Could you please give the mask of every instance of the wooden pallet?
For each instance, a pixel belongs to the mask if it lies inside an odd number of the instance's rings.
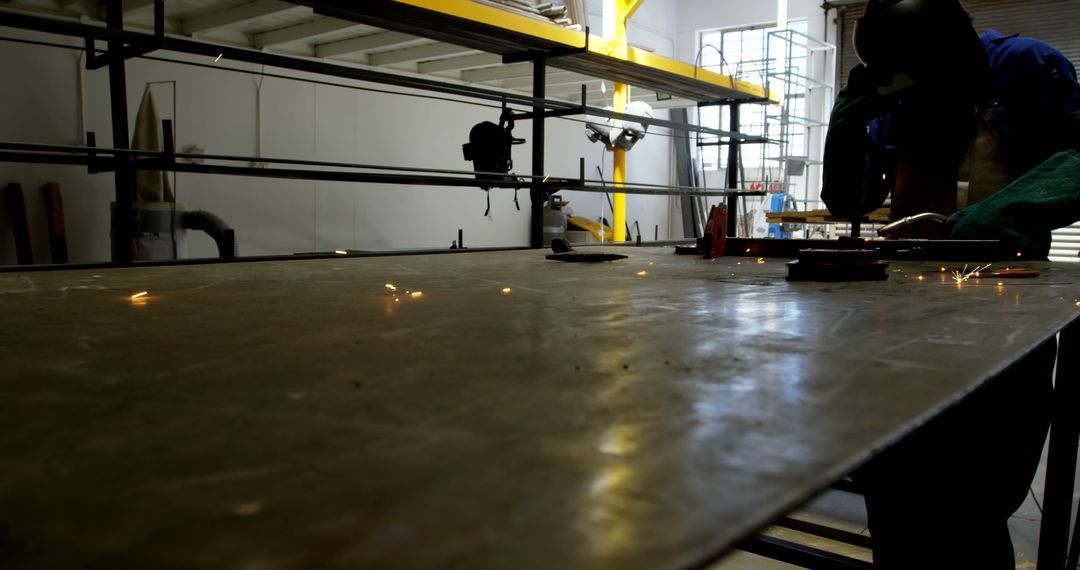
[[[818,210],[782,212],[766,212],[767,223],[827,224],[838,223],[851,223],[850,219],[833,216],[827,209]],[[889,223],[890,208],[880,208],[861,218],[863,222],[878,223]]]

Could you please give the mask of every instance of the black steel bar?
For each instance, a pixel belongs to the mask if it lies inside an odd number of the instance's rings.
[[[8,213],[13,234],[17,263],[21,265],[28,265],[33,264],[33,256],[26,212],[24,195],[21,185],[17,183],[9,183],[4,190],[4,206]]]
[[[377,257],[431,255],[455,253],[473,253],[515,251],[530,249],[526,247],[491,247],[486,248],[452,249],[443,248],[433,249],[428,248],[384,251],[361,251],[351,250],[345,255],[327,252],[263,256],[236,257],[232,259],[220,258],[204,258],[137,261],[133,265],[140,267],[199,265],[226,263],[249,263],[281,261],[324,259],[350,257]],[[59,264],[42,264],[27,266],[0,266],[0,274],[13,272],[62,271],[88,269],[103,270],[121,268],[118,264],[107,262]]]
[[[421,176],[397,174],[264,168],[204,164],[172,163],[162,158],[145,158],[123,163],[125,168],[135,170],[157,170],[199,174],[213,174],[301,180],[307,180],[458,187],[476,187],[478,182],[473,178],[442,176]],[[0,151],[0,162],[15,162],[85,166],[99,172],[108,170],[116,161],[110,158],[97,158],[79,155]],[[546,183],[541,180],[500,180],[484,181],[487,186],[506,188],[530,188],[538,185],[544,194],[562,190],[603,193],[611,191],[607,186],[583,184],[577,179],[556,178],[552,177]],[[753,196],[762,195],[761,191],[733,191],[725,189],[682,189],[675,187],[631,184],[621,189],[626,194],[721,196],[738,195]]]
[[[112,250],[113,260],[120,264],[130,264],[133,259],[133,247],[132,240],[135,221],[132,206],[133,180],[131,171],[118,161],[114,172],[115,188],[115,218],[112,224]],[[118,58],[109,63],[109,77],[113,146],[121,150],[129,148],[129,138],[126,84],[126,61]],[[123,32],[123,0],[108,0],[106,4],[106,17],[108,29],[117,32]],[[123,40],[117,36],[108,40],[108,49],[110,53],[118,53],[124,49]]]
[[[223,230],[223,235],[224,243],[222,247],[222,259],[229,261],[235,260],[237,256],[237,247],[236,243],[235,230],[230,228]]]
[[[94,51],[88,51],[85,66],[87,70],[96,70],[110,65],[118,61],[122,61],[144,55],[153,51],[160,49],[160,46],[148,43],[123,47],[118,53],[108,52],[102,55],[96,55]]]
[[[1072,537],[1068,551],[1068,555],[1067,559],[1066,568],[1071,569],[1076,569],[1080,564],[1080,524],[1077,524],[1074,520]],[[1078,508],[1080,508],[1080,503],[1078,503]]]
[[[162,120],[162,133],[163,145],[162,158],[170,163],[175,160],[174,134],[172,120]]]
[[[850,226],[850,237],[855,238],[861,237],[861,220],[857,218],[851,221]]]
[[[737,188],[739,184],[738,178],[740,159],[740,143],[733,139],[728,148],[728,152],[726,184],[728,188]],[[727,201],[727,237],[738,237],[738,220],[737,211],[738,201],[735,196],[728,196]],[[732,103],[729,110],[729,126],[734,133],[740,131],[740,106],[736,103]]]
[[[233,175],[268,178],[347,182],[358,182],[459,187],[478,187],[479,182],[475,178],[439,176],[422,176],[399,174],[306,170],[246,167],[206,164],[194,164],[178,162],[174,165],[167,165],[158,161],[148,160],[138,162],[137,167],[141,170],[173,170],[177,172],[190,173]],[[576,183],[573,179],[553,180],[546,184],[530,181],[509,180],[483,181],[484,186],[507,188],[524,188],[540,184],[542,188],[553,187],[560,181]]]
[[[283,164],[408,172],[418,172],[438,174],[456,174],[472,176],[476,174],[487,174],[504,177],[505,173],[444,169],[372,165],[353,163],[243,156],[183,153],[175,153],[176,159],[193,159],[248,163],[257,161],[275,164]],[[35,143],[5,142],[0,141],[0,150],[17,150],[34,151],[38,153],[55,153],[61,157],[67,156],[74,157],[88,154],[92,158],[104,155],[113,156],[127,156],[135,158],[168,158],[165,153],[150,150],[97,148],[92,145],[93,133],[87,133],[88,146],[52,145]],[[726,188],[700,188],[695,186],[637,183],[631,182],[630,186],[641,188],[653,188],[673,190],[736,191],[743,195],[761,195],[765,192]],[[605,185],[606,181],[598,179],[584,179],[584,158],[579,160],[579,179],[551,178],[552,184],[564,186],[572,181],[579,186],[594,184]],[[517,178],[537,179],[542,180],[550,177],[515,174]],[[73,164],[84,165],[87,161],[77,160]],[[163,167],[155,166],[157,170]]]
[[[874,567],[871,563],[796,543],[772,537],[759,535],[751,538],[739,544],[737,548],[744,551],[775,560],[814,570],[869,570]]]
[[[728,131],[666,120],[614,112],[606,109],[586,106],[585,110],[588,115],[625,120],[640,123],[644,125],[665,127],[680,131],[701,133],[744,140],[751,139],[751,142],[763,142],[762,137],[751,135],[745,135]]]
[[[802,249],[875,249],[882,259],[922,261],[960,261],[965,262],[984,261],[988,262],[1015,259],[1015,250],[996,240],[876,240],[869,242],[863,240],[842,237],[834,240],[814,239],[747,238],[730,238],[726,239],[725,256],[796,258]]]
[[[95,158],[88,156],[82,156],[51,154],[0,151],[0,162],[20,162],[40,164],[51,164],[81,166],[90,166],[99,164],[103,159]]]
[[[530,96],[465,85],[351,67],[222,45],[209,44],[185,39],[166,36],[160,49],[216,58],[220,55],[223,59],[369,82],[418,89],[479,99],[533,107],[538,106],[555,110],[580,109],[580,104],[554,99],[536,99]],[[135,43],[155,37],[149,34],[119,30],[12,12],[3,12],[2,26],[101,40],[117,40],[122,42]],[[734,134],[727,131],[661,119],[636,116],[596,107],[585,107],[584,112],[589,115],[632,121],[651,126],[664,127],[679,131],[696,132],[724,137],[736,136],[744,141],[761,142],[761,137]],[[218,65],[216,68],[245,73],[253,73],[247,70],[229,69]],[[205,66],[192,62],[174,61],[173,63]],[[64,46],[68,49],[80,49],[72,46]],[[306,80],[295,78],[288,78],[300,81]],[[86,49],[91,49],[89,41]]]
[[[738,139],[732,139],[743,144],[758,143],[779,143],[780,141],[757,136],[745,136]],[[698,147],[719,146],[725,146],[733,143],[731,141],[723,140],[719,140],[715,141],[699,141],[694,144]]]
[[[533,107],[532,158],[532,168],[533,182],[530,188],[531,210],[530,245],[534,248],[541,248],[543,244],[542,228],[543,224],[543,205],[547,198],[548,194],[541,183],[536,182],[536,177],[544,177],[545,119],[542,106],[537,105]],[[537,100],[543,100],[546,90],[546,61],[543,57],[533,60],[533,97]]]
[[[164,0],[154,0],[154,34],[158,42],[163,42],[165,36],[164,32],[165,28],[165,7]]]
[[[87,38],[86,43],[87,56],[85,62],[85,67],[90,70],[96,70],[110,65],[115,62],[138,57],[162,48],[164,44],[164,0],[154,0],[154,32],[150,39],[144,39],[118,49],[112,47],[104,54],[97,53],[92,39]]]
[[[68,256],[61,189],[59,184],[55,182],[45,183],[42,189],[45,201],[47,228],[49,236],[49,246],[51,263],[67,263]]]
[[[1080,441],[1080,424],[1077,420],[1076,411],[1080,397],[1080,324],[1075,321],[1060,332],[1057,357],[1054,393],[1051,414],[1051,426],[1049,438],[1042,518],[1040,526],[1037,569],[1042,570],[1061,570],[1071,553],[1067,553],[1077,458],[1077,446]]]
[[[161,49],[216,58],[220,55],[223,59],[339,77],[453,94],[495,101],[506,101],[523,105],[530,105],[534,103],[531,97],[522,95],[416,77],[395,74],[279,55],[248,49],[206,43],[166,36]],[[4,12],[0,26],[4,26],[84,38],[134,44],[153,39],[154,35],[11,12]],[[566,108],[577,106],[570,103],[558,101],[545,101],[553,108]]]
[[[486,172],[470,170],[437,169],[427,168],[391,166],[309,160],[226,155],[183,153],[173,153],[176,159],[190,159],[244,162],[260,162],[278,164],[365,169],[464,175],[487,174],[504,177],[507,173]],[[0,142],[0,150],[21,150],[45,153],[66,153],[66,155],[85,155],[88,151],[88,147],[94,147],[90,152],[92,157],[103,155],[141,157],[162,157],[163,153],[151,150],[96,148],[92,142],[94,133],[87,133],[88,141],[87,147],[68,145],[55,145],[35,143],[9,142]],[[516,177],[533,178],[529,175],[515,174]]]
[[[786,517],[774,522],[775,525],[808,534],[867,549],[871,548],[871,540],[868,536],[808,521]]]

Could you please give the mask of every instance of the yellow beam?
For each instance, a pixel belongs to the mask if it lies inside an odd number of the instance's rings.
[[[632,81],[634,74],[640,70],[619,63],[624,61],[662,72],[675,75],[682,79],[695,79],[705,85],[736,91],[750,98],[760,98],[766,96],[764,87],[705,70],[697,69],[692,65],[625,45],[618,45],[613,38],[606,39],[590,34],[589,41],[589,57],[605,56],[611,59],[611,70],[602,61],[594,68],[590,65],[590,75],[615,81],[628,78]],[[570,46],[583,46],[585,42],[585,32],[569,29],[547,22],[469,0],[390,0],[393,2],[466,20],[476,24],[498,28],[544,41]],[[643,0],[616,0],[622,5],[624,14],[631,14],[642,4]],[[364,12],[364,7],[357,7],[357,13]],[[620,17],[619,22],[624,25],[626,20]],[[557,65],[558,61],[553,59],[552,64]]]
[[[614,241],[619,242],[626,241],[626,194],[616,191],[625,186],[626,176],[626,151],[620,147],[616,147],[613,152],[613,184],[616,190],[613,196],[613,223]],[[643,0],[615,0],[615,37],[609,40],[609,46],[613,44],[614,50],[613,56],[623,60],[627,59],[628,53],[627,28],[628,20],[641,4]],[[630,86],[618,81],[614,86],[613,109],[616,113],[625,113],[625,106],[630,98]]]
[[[498,8],[469,0],[395,0],[396,2],[445,14],[472,21],[515,31],[539,38],[572,46],[580,46],[584,44],[584,33]]]

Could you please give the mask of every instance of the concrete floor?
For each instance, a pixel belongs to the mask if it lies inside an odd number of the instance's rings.
[[[1015,552],[1017,570],[1035,570],[1037,562],[1036,558],[1046,464],[1046,451],[1044,447],[1043,458],[1032,484],[1032,491],[1023,505],[1011,518],[1009,523]],[[865,506],[860,496],[838,491],[828,491],[791,517],[814,522],[835,528],[867,535]],[[869,550],[777,527],[770,527],[765,534],[823,549],[850,557],[868,561],[872,559]],[[733,552],[708,570],[790,570],[798,567],[744,552]],[[1080,467],[1078,467],[1078,480],[1080,480]]]

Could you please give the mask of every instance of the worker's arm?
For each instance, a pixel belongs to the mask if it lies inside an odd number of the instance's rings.
[[[851,218],[862,216],[880,207],[891,188],[895,167],[893,155],[871,129],[871,123],[890,112],[895,102],[894,97],[878,94],[878,84],[871,71],[861,64],[851,70],[848,83],[839,93],[832,111],[824,152],[822,199],[832,215]]]
[[[995,76],[991,97],[984,109],[984,116],[999,138],[1014,167],[1022,172],[1040,163],[1054,153],[1066,149],[1080,150],[1080,86],[1074,66],[1060,51],[1041,41],[1019,37],[1009,37],[995,41],[989,45]]]

